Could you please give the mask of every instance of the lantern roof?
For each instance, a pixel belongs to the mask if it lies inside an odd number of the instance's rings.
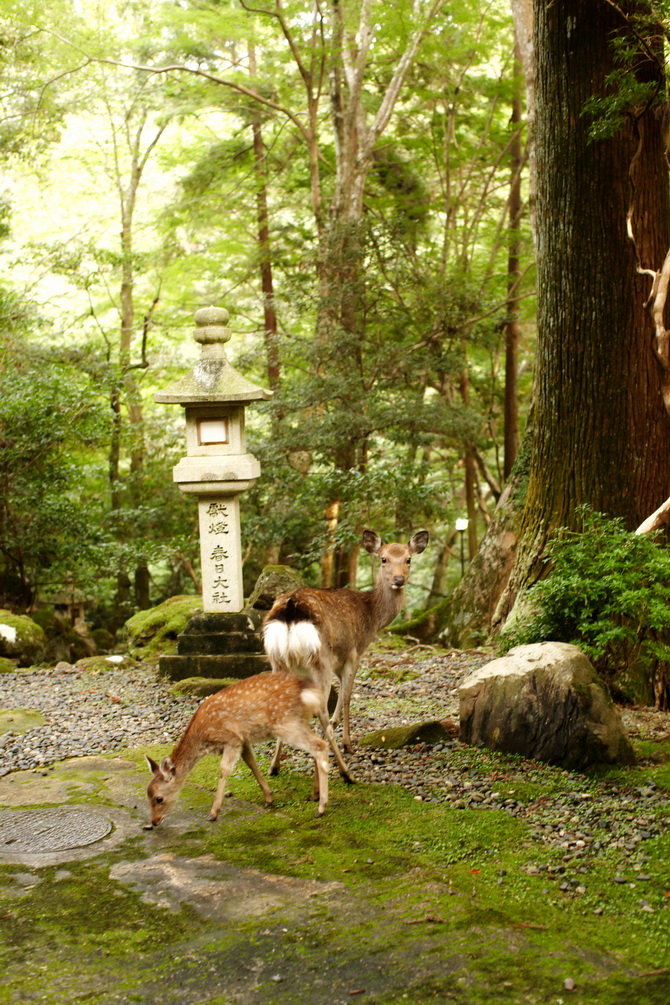
[[[232,332],[226,326],[230,315],[226,309],[210,306],[197,311],[194,317],[197,324],[192,337],[203,346],[201,358],[187,375],[165,389],[154,394],[154,400],[159,403],[202,404],[220,404],[271,399],[272,392],[254,384],[237,371],[229,362],[225,353],[224,344],[230,340]]]

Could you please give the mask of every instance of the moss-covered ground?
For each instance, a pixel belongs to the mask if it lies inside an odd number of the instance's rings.
[[[129,751],[123,757],[138,764],[138,772],[124,772],[138,829],[121,845],[84,860],[46,866],[0,865],[0,1002],[118,1002],[270,1005],[299,1002],[329,1005],[357,1000],[384,1005],[394,1003],[454,1002],[463,1005],[568,1005],[666,1005],[670,998],[670,812],[660,799],[656,812],[659,833],[645,842],[645,881],[621,880],[621,849],[603,847],[599,854],[566,865],[561,850],[535,839],[532,822],[497,810],[460,809],[419,801],[398,787],[364,784],[348,787],[332,777],[330,806],[322,819],[315,818],[308,776],[285,772],[273,781],[275,808],[261,811],[260,791],[242,764],[230,782],[234,795],[214,826],[205,820],[216,778],[216,758],[203,759],[190,776],[172,820],[148,834],[140,829],[145,819],[142,751]],[[200,877],[200,902],[179,894],[162,900],[155,883],[114,879],[130,863],[152,863],[174,894],[178,865],[194,863],[216,878],[218,865],[228,885],[217,886],[208,911],[206,882]],[[520,760],[484,756],[477,768],[510,777],[516,800],[539,800],[560,794],[566,774],[546,768],[524,783]],[[284,877],[296,885],[289,900],[245,913],[231,867],[272,884]],[[607,772],[619,785],[632,788],[653,781],[660,790],[670,788],[670,766],[663,743],[650,750],[646,743],[642,767]],[[98,771],[93,784],[97,805],[116,801],[118,789],[106,789],[104,772]],[[602,771],[583,786],[601,784]],[[267,771],[267,752],[258,759]],[[152,747],[154,756],[168,749]]]

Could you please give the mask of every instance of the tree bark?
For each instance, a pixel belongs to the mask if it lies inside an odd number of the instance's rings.
[[[634,128],[628,120],[613,137],[591,141],[584,106],[590,96],[607,93],[606,77],[615,70],[612,36],[626,27],[619,11],[596,0],[569,0],[559,5],[535,5],[538,289],[538,343],[536,409],[528,487],[514,568],[496,616],[502,623],[519,594],[539,576],[548,535],[556,525],[575,526],[575,510],[581,503],[622,518],[631,530],[668,495],[670,484],[667,458],[670,447],[670,422],[663,406],[660,373],[652,354],[653,329],[645,306],[649,282],[637,274],[636,250],[627,233],[627,216],[631,207],[639,257],[662,262],[669,236],[667,173],[664,168],[660,134],[652,111],[643,112]],[[647,60],[638,66],[638,75],[661,72]]]
[[[509,239],[508,266],[508,287],[507,320],[505,326],[505,380],[504,403],[504,479],[509,478],[519,448],[518,403],[518,388],[517,384],[519,332],[518,305],[513,299],[520,277],[520,222],[522,209],[521,188],[521,166],[522,162],[521,131],[522,110],[519,91],[520,51],[517,43],[515,50],[515,91],[512,103],[511,127],[514,133],[510,150]]]
[[[652,110],[634,109],[615,135],[592,141],[584,105],[591,96],[607,94],[607,77],[615,68],[612,38],[627,27],[619,8],[594,0],[564,0],[559,4],[535,4],[538,300],[538,349],[533,417],[512,477],[476,559],[444,619],[451,644],[463,644],[475,634],[499,630],[528,587],[543,573],[547,537],[555,526],[577,526],[576,509],[581,503],[622,518],[632,530],[670,495],[670,421],[663,402],[661,372],[653,352],[654,327],[644,305],[649,294],[649,277],[637,273],[638,267],[660,268],[669,243],[668,184],[660,133]],[[651,80],[662,72],[659,64],[641,50],[634,72]],[[635,244],[628,235],[628,212]]]

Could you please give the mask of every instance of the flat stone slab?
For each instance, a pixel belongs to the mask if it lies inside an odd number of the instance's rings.
[[[242,869],[208,855],[187,859],[163,850],[146,860],[118,862],[110,870],[110,877],[130,886],[140,893],[144,902],[174,911],[179,911],[185,902],[207,918],[229,921],[243,921],[282,909],[297,910],[300,916],[304,916],[307,899],[331,894],[344,890],[344,884],[338,881],[322,881],[282,876],[251,869]]]
[[[104,838],[112,831],[113,825],[110,820],[98,813],[83,808],[66,807],[62,808],[0,812],[0,851],[14,855],[52,853],[68,849],[85,847]]]

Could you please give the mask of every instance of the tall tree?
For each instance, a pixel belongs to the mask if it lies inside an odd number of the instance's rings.
[[[667,173],[655,107],[664,90],[664,68],[650,26],[633,22],[645,4],[609,5],[596,0],[567,0],[560,4],[535,3],[535,51],[539,336],[534,414],[525,445],[495,519],[468,577],[443,613],[452,643],[501,625],[542,570],[547,536],[555,525],[576,526],[576,508],[583,503],[621,518],[632,529],[664,500],[670,489],[670,421],[662,398],[662,372],[653,353],[653,327],[646,305],[650,285],[642,270],[656,271],[663,259],[670,239]],[[617,42],[636,55],[625,73],[617,59]],[[612,103],[612,81],[620,76],[620,87]]]

